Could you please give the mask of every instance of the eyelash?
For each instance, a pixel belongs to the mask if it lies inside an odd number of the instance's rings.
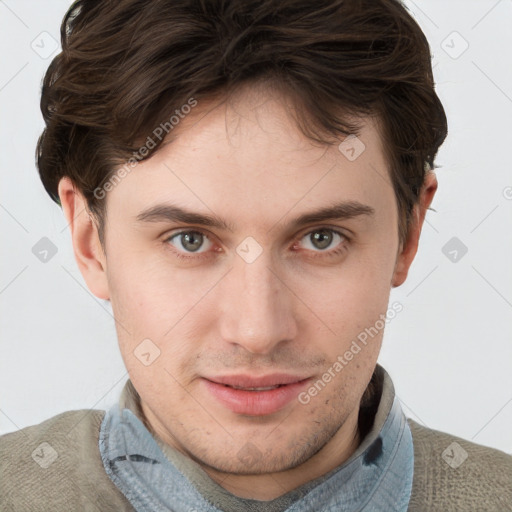
[[[338,235],[343,239],[340,243],[338,248],[328,251],[312,251],[316,254],[311,258],[324,257],[331,257],[338,256],[347,249],[347,244],[351,243],[351,238],[342,232],[327,226],[321,226],[302,234],[293,245],[301,241],[306,236],[316,232],[324,230]],[[195,255],[188,256],[181,252],[175,249],[168,243],[174,238],[187,233],[198,233],[208,238],[209,238],[207,234],[201,230],[191,228],[193,229],[182,230],[172,234],[172,235],[166,237],[163,242],[172,251],[174,255],[181,259],[185,260],[202,259],[206,257],[209,257],[207,252],[198,253]]]

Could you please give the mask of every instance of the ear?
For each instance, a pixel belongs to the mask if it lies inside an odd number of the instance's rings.
[[[405,282],[410,267],[418,249],[419,240],[427,209],[428,209],[438,188],[438,184],[436,176],[433,171],[429,171],[425,177],[425,181],[420,192],[418,203],[413,207],[411,223],[407,240],[399,251],[392,280],[392,286],[397,287]]]
[[[97,228],[92,216],[87,209],[87,204],[83,196],[76,188],[71,180],[67,177],[63,177],[60,181],[58,187],[58,192],[63,210],[70,228],[75,258],[89,290],[97,297],[106,300],[110,299],[106,269],[106,258],[100,243]]]

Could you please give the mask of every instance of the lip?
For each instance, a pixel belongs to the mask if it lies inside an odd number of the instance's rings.
[[[205,377],[205,378],[210,381],[230,386],[250,388],[251,387],[266,387],[278,385],[295,383],[303,380],[307,378],[307,376],[292,375],[284,373],[275,373],[264,376],[254,376],[245,374]]]
[[[286,374],[274,374],[258,377],[246,375],[221,376],[201,379],[207,391],[223,405],[235,413],[256,416],[268,415],[279,411],[296,398],[302,389],[307,386],[311,378]],[[253,391],[243,389],[236,389],[230,386],[249,388],[267,387],[279,385],[281,386],[271,390]]]

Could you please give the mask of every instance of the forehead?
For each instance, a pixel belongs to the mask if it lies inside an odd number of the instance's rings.
[[[149,159],[141,162],[107,195],[109,215],[117,213],[123,204],[123,215],[135,219],[140,212],[152,205],[167,202],[205,213],[223,213],[222,217],[229,217],[230,225],[259,222],[270,226],[288,212],[294,217],[306,210],[344,201],[355,201],[372,206],[378,212],[394,205],[394,194],[384,156],[378,124],[371,117],[361,120],[362,128],[357,138],[339,139],[339,144],[327,145],[312,141],[301,132],[291,114],[291,104],[281,95],[248,90],[229,103],[202,103],[181,120],[170,142],[165,144]]]

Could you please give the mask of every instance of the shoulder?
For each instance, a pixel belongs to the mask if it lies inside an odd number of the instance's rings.
[[[450,434],[427,428],[408,418],[413,440],[415,458],[412,495],[409,507],[409,512],[418,511],[442,510],[446,512],[465,510],[499,511],[512,510],[512,456],[504,452],[468,441]]]
[[[64,412],[37,424],[0,436],[0,479],[2,483],[2,490],[0,496],[0,507],[1,511],[22,510],[33,511],[52,510],[56,512],[72,510],[133,510],[120,492],[112,483],[104,470],[98,446],[99,432],[105,411],[101,410],[77,410]]]

